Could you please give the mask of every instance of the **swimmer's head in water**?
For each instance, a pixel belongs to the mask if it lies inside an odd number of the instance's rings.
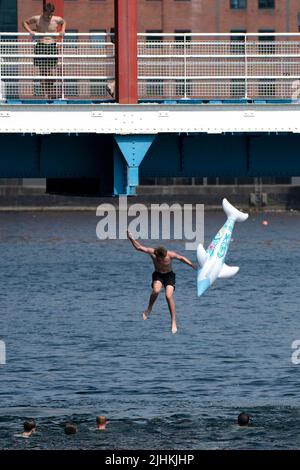
[[[36,423],[34,419],[30,419],[30,420],[25,421],[23,425],[25,433],[26,432],[30,432],[35,430],[36,428]]]
[[[96,417],[96,422],[98,425],[102,425],[107,424],[107,418],[104,416],[100,416],[102,415]]]
[[[49,18],[51,18],[53,15],[55,10],[55,6],[51,3],[50,2],[45,4],[44,3],[43,11],[44,15]]]
[[[154,252],[155,256],[162,259],[166,257],[167,253],[166,247],[165,249],[163,246],[158,246],[160,247],[155,248]]]
[[[74,434],[76,434],[77,430],[77,428],[75,424],[73,423],[66,423],[65,426],[65,434],[69,435]]]
[[[238,424],[241,426],[247,426],[249,423],[251,418],[249,414],[243,412],[239,414],[238,419]]]

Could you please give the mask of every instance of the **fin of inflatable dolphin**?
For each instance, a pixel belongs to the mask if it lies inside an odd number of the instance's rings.
[[[197,259],[200,266],[203,267],[209,256],[208,254],[201,243],[200,243],[197,248]]]
[[[243,222],[247,219],[249,215],[240,211],[230,204],[227,199],[224,198],[222,203],[223,209],[229,219],[233,220],[235,222]]]
[[[218,278],[228,278],[232,277],[239,271],[239,267],[233,266],[229,266],[224,263],[222,268],[218,276]]]

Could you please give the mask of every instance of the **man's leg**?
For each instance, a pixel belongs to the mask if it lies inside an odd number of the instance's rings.
[[[44,98],[47,99],[49,98],[48,87],[48,81],[45,79],[41,79],[41,93]],[[45,65],[45,63],[41,63],[40,67],[39,65],[40,75],[43,76],[47,76],[47,68]]]
[[[176,317],[176,313],[174,297],[173,298],[174,291],[174,287],[170,285],[167,285],[166,288],[165,292],[166,298],[168,305],[171,317],[171,329],[173,334],[177,333]]]
[[[162,283],[159,281],[157,280],[153,282],[153,288],[152,292],[150,296],[148,307],[143,313],[142,316],[144,320],[147,320],[152,310],[154,304],[159,294],[162,287]]]
[[[55,81],[53,80],[49,80],[48,86],[48,90],[49,98],[51,99],[55,99],[57,98],[55,90]],[[49,67],[48,70],[48,76],[56,75],[55,74],[56,69],[53,67]]]

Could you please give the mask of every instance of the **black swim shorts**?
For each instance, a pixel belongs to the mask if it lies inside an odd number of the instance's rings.
[[[155,271],[152,275],[152,289],[153,287],[153,283],[156,281],[160,281],[165,288],[166,288],[167,285],[173,286],[175,291],[175,286],[176,278],[175,273],[172,271],[171,271],[167,273],[162,273]]]
[[[44,43],[38,42],[35,46],[35,51],[34,51],[36,56],[43,55],[51,56],[53,55],[55,57],[35,57],[34,60],[34,64],[35,66],[44,67],[54,67],[57,65],[58,61],[58,56],[57,58],[58,51],[57,47],[55,43]]]

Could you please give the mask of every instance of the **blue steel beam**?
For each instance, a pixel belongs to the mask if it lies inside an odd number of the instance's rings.
[[[300,159],[299,155],[300,141],[300,134],[266,134],[258,133],[254,135],[250,134],[218,135],[211,134],[195,135],[191,134],[182,136],[181,141],[176,134],[159,134],[140,166],[140,176],[145,177],[255,177],[264,176],[275,177],[285,176],[289,177],[300,175]]]
[[[148,177],[260,177],[300,176],[300,134],[210,135],[192,135],[158,134],[155,139],[153,135],[116,135],[113,139],[111,135],[89,134],[71,135],[55,134],[39,136],[35,135],[0,134],[0,178],[98,178],[105,183],[105,194],[134,194],[140,176]]]
[[[34,135],[4,134],[0,134],[0,177],[5,178],[44,178],[78,178],[82,177],[89,178],[100,178],[105,179],[105,183],[111,182],[111,187],[113,182],[112,141],[110,136],[82,134],[78,136],[74,135],[53,135],[38,136]]]
[[[114,181],[115,179],[114,190],[115,194],[123,194],[132,195],[136,194],[136,188],[139,183],[139,166],[147,153],[153,142],[155,135],[115,135],[114,137],[117,147],[114,151]]]

